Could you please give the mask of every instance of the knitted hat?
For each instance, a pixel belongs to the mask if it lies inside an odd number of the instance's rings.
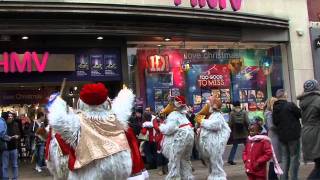
[[[103,104],[107,99],[108,97],[108,90],[102,83],[99,83],[95,84],[85,84],[80,92],[80,99],[89,106],[92,105],[94,106]]]
[[[307,80],[304,84],[304,92],[307,92],[316,91],[320,90],[320,86],[317,80]]]
[[[278,98],[282,99],[280,98],[286,98],[287,93],[286,92],[284,89],[278,89],[276,93],[276,98],[280,99]]]

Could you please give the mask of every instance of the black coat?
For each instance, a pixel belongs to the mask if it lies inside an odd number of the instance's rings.
[[[301,122],[300,124],[301,113],[300,109],[293,103],[285,100],[279,100],[274,103],[272,117],[273,115],[273,122],[275,126],[276,130],[277,135],[278,134],[280,142],[286,143],[290,141],[296,140],[300,138],[301,132]]]
[[[303,153],[305,160],[313,160],[319,158],[320,158],[320,103],[320,91],[315,91],[311,92],[305,93],[298,97],[300,101],[300,106],[302,110],[302,124],[303,126],[301,135],[302,143],[302,147]]]

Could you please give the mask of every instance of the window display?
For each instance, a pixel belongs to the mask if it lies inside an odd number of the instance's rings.
[[[259,49],[246,48],[238,49],[206,49],[205,51],[200,49],[173,49],[165,48],[161,50],[142,48],[137,50],[137,71],[138,75],[136,81],[144,82],[142,86],[138,87],[141,94],[145,94],[146,104],[154,108],[156,112],[165,106],[169,95],[182,95],[186,96],[188,104],[193,106],[195,111],[199,111],[206,102],[207,98],[212,95],[220,99],[224,103],[224,107],[230,108],[233,102],[239,101],[242,107],[248,111],[253,112],[249,116],[255,117],[258,112],[263,110],[266,99],[274,94],[277,89],[283,87],[282,62],[280,46],[270,46],[269,48]],[[150,56],[159,57],[154,59],[153,64],[166,68],[158,68],[158,71],[149,71]],[[164,62],[160,57],[166,57]]]

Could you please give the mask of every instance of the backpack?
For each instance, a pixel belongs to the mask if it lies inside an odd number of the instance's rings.
[[[245,113],[242,111],[239,112],[241,113],[237,113],[233,115],[234,117],[234,126],[236,130],[236,131],[240,131],[244,130],[245,126],[245,122],[246,124],[245,119],[246,113]]]

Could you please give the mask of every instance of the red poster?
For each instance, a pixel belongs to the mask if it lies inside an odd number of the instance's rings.
[[[212,89],[213,88],[226,88],[230,87],[230,71],[227,65],[216,64],[214,65],[209,66],[208,70],[200,74],[198,78],[198,83],[199,87],[204,88]]]

